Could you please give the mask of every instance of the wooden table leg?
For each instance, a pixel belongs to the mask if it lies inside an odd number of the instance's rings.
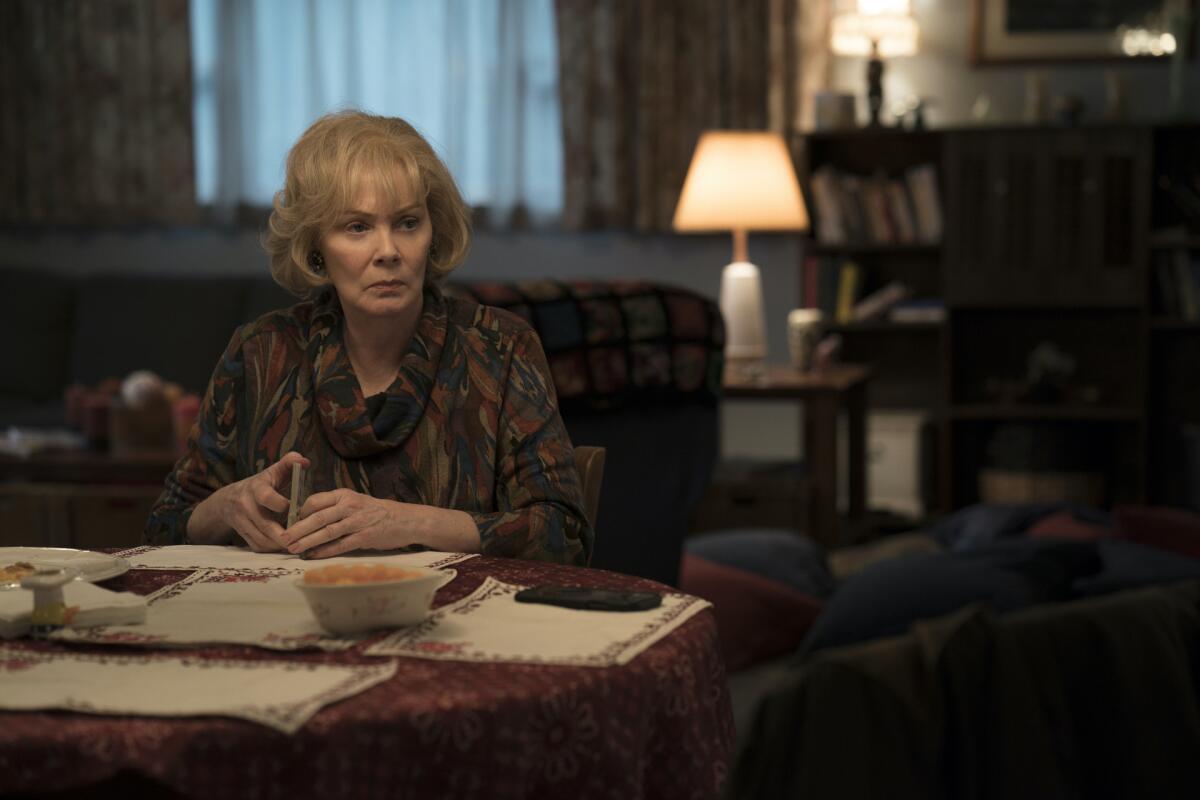
[[[837,427],[839,406],[836,395],[822,393],[809,398],[805,406],[806,424],[806,469],[809,486],[807,515],[809,524],[806,533],[826,547],[834,547],[839,541],[837,506],[838,481],[837,458]]]
[[[846,405],[848,425],[848,515],[852,525],[858,525],[865,519],[867,508],[867,444],[866,427],[867,407],[865,386],[860,385],[850,391],[846,398]]]

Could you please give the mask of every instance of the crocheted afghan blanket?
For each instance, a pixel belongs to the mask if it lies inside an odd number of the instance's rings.
[[[690,290],[644,281],[543,280],[515,282],[459,282],[446,285],[445,293],[504,309],[524,317],[537,331],[548,359],[561,407],[565,410],[604,410],[627,404],[661,401],[715,403],[720,395],[723,361],[724,325],[716,303]]]

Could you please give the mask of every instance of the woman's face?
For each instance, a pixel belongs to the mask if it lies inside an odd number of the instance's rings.
[[[319,249],[324,258],[327,275],[335,287],[345,312],[353,316],[391,316],[420,311],[427,256],[432,240],[432,228],[425,202],[409,189],[394,206],[371,180],[360,180],[361,188],[351,206],[320,239]]]

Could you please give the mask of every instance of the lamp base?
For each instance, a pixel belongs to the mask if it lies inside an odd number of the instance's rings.
[[[766,339],[760,273],[758,267],[747,261],[735,261],[726,266],[722,273],[719,304],[725,325],[725,356],[728,364],[746,361],[762,361],[766,355]]]

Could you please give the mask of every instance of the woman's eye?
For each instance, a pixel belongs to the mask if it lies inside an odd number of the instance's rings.
[[[416,230],[419,225],[419,220],[414,217],[407,217],[400,221],[399,225],[403,230],[408,231]]]
[[[346,230],[352,233],[362,233],[367,231],[367,226],[360,222],[353,222],[346,226]]]

